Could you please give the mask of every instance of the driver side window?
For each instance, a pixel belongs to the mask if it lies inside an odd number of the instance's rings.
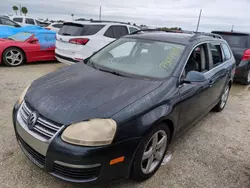
[[[192,51],[192,52],[187,62],[181,77],[181,80],[184,80],[188,72],[192,71],[196,71],[204,73],[209,70],[209,60],[207,44],[202,44],[198,46]]]

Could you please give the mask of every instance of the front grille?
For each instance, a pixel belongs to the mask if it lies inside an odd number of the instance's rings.
[[[45,156],[43,156],[43,155],[39,153],[31,147],[18,135],[17,138],[19,142],[21,147],[24,151],[28,157],[30,157],[33,162],[38,163],[40,167],[44,167],[45,163]]]
[[[44,138],[48,140],[53,137],[62,126],[63,125],[57,124],[55,123],[49,120],[48,120],[40,115],[37,120],[37,121],[34,126],[31,130],[32,131],[38,134]],[[34,110],[28,105],[26,101],[24,101],[22,106],[20,110],[20,115],[22,119],[27,126],[28,123],[28,119],[30,115]]]
[[[54,174],[55,174],[63,178],[79,181],[90,180],[96,179],[99,175],[100,174],[101,166],[94,167],[90,168],[76,168],[68,167],[55,163],[54,164]]]

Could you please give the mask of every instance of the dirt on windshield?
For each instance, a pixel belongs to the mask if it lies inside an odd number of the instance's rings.
[[[85,187],[97,187],[126,188],[136,187],[137,188],[199,188],[250,188],[250,88],[235,84],[233,85],[228,103],[223,112],[219,113],[210,113],[194,126],[185,134],[176,140],[170,149],[171,160],[160,168],[158,172],[152,178],[145,182],[139,183],[128,180],[97,185],[75,185],[63,182],[43,172],[37,167],[29,161],[21,151],[16,141],[12,121],[12,108],[18,97],[24,88],[35,79],[59,68],[66,65],[57,63],[41,63],[37,64],[27,65],[13,68],[0,66],[0,124],[1,128],[0,137],[0,188],[51,188],[58,187],[62,188]]]

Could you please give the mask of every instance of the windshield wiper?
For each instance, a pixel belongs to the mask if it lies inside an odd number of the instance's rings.
[[[97,69],[101,71],[110,73],[116,75],[125,77],[126,76],[122,75],[121,74],[116,72],[112,70],[111,70]]]

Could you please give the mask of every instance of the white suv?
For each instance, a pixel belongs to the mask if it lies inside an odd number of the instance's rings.
[[[78,21],[76,22],[69,22],[65,23],[56,36],[56,47],[55,51],[57,60],[60,62],[68,64],[73,64],[83,60],[87,58],[100,49],[116,39],[133,32],[139,30],[138,28],[130,25],[120,23],[106,22],[82,22]]]

